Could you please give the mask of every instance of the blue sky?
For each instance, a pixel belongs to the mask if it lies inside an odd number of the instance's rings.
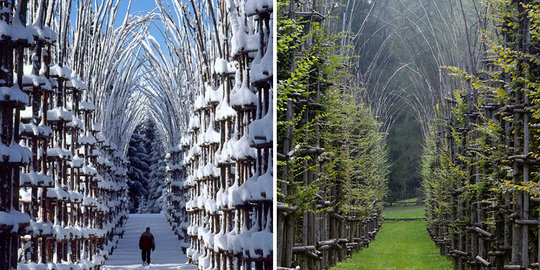
[[[149,11],[155,8],[155,1],[151,0],[132,0],[132,10],[137,11]],[[121,2],[121,6],[122,6],[124,10],[123,12],[125,13],[125,9],[127,9],[127,5],[128,1],[126,0],[122,0]]]
[[[131,8],[130,9],[130,13],[143,12],[150,12],[156,8],[155,1],[153,0],[132,0]],[[118,13],[120,18],[123,18],[127,11],[129,0],[120,0],[120,5]],[[156,25],[152,25],[150,30],[150,34],[155,37],[162,47],[164,46],[163,42],[163,38],[161,37],[161,33],[156,29]],[[121,24],[121,19],[117,23],[117,25]],[[160,23],[157,24],[161,25]]]
[[[130,9],[131,14],[139,12],[149,12],[155,9],[156,5],[154,0],[132,0],[132,3]],[[129,0],[119,0],[120,4],[115,24],[116,28],[122,23],[128,8]],[[158,31],[156,25],[151,25],[150,34],[159,42],[161,47],[165,48],[164,40],[161,35],[160,31]],[[71,19],[73,24],[75,23],[76,15],[75,16],[77,4],[77,0],[72,0],[72,12]],[[102,1],[114,1],[112,0],[97,0],[98,3],[102,3]],[[168,2],[177,0],[159,0],[162,1],[166,1]],[[162,26],[161,22],[157,22],[158,26]]]

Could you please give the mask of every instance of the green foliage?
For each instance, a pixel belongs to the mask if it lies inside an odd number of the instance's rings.
[[[540,118],[540,99],[540,59],[529,52],[540,50],[539,16],[540,10],[540,3],[518,6],[515,2],[508,0],[490,0],[485,4],[492,13],[491,18],[497,27],[491,32],[485,31],[487,52],[491,64],[486,69],[472,74],[455,67],[445,67],[456,77],[460,79],[462,88],[454,91],[455,104],[444,107],[446,111],[440,112],[430,135],[425,142],[422,163],[423,186],[426,197],[428,223],[436,227],[439,220],[447,220],[452,216],[450,192],[458,192],[456,199],[463,203],[487,205],[488,215],[486,223],[490,226],[494,226],[493,210],[499,205],[505,205],[504,196],[512,191],[523,190],[534,196],[540,196],[540,187],[537,173],[532,173],[533,181],[525,183],[520,180],[522,172],[516,172],[506,157],[522,153],[523,145],[508,144],[523,134],[523,120],[516,119],[513,112],[504,108],[526,101],[524,109],[532,113],[533,121]],[[540,132],[536,129],[531,129],[530,152],[526,157],[536,159],[540,150]],[[530,43],[526,46],[523,34],[519,32],[520,21],[528,21],[530,25]],[[494,112],[484,108],[489,104],[502,104],[501,108]],[[455,217],[455,221],[468,221],[465,215]]]
[[[404,196],[408,197],[417,193],[421,184],[419,172],[419,164],[422,148],[421,139],[422,141],[422,135],[419,122],[410,113],[404,112],[392,126],[391,130],[387,138],[388,142],[389,156],[391,163],[389,182],[389,186],[390,192],[388,200],[393,201]]]
[[[331,208],[342,213],[353,213],[359,216],[369,216],[382,209],[382,202],[387,190],[388,167],[387,156],[382,135],[378,130],[380,126],[369,109],[359,99],[360,89],[348,87],[350,57],[346,56],[349,48],[341,48],[335,45],[340,35],[329,34],[326,25],[286,17],[285,12],[289,7],[287,1],[278,1],[278,15],[277,30],[278,82],[277,105],[278,151],[289,156],[286,160],[278,160],[278,191],[279,201],[286,204],[298,206],[302,211],[314,212],[326,210],[316,206],[328,201],[332,203],[325,208]],[[287,153],[283,153],[283,148],[286,143],[290,146]],[[309,154],[314,151],[322,151],[322,155]]]
[[[387,191],[388,168],[386,151],[384,147],[382,134],[378,130],[379,124],[374,118],[368,108],[357,101],[354,96],[330,89],[328,94],[326,120],[328,124],[322,131],[322,136],[326,141],[326,154],[330,159],[325,176],[336,188],[339,192],[334,199],[344,212],[369,216],[375,211],[381,210],[382,200]],[[331,181],[333,179],[342,181]]]

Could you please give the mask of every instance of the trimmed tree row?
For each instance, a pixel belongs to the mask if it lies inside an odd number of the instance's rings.
[[[0,19],[3,26],[0,35],[1,66],[0,77],[0,116],[1,120],[0,167],[1,188],[0,199],[0,265],[12,269],[38,269],[68,267],[72,269],[90,269],[99,268],[111,252],[123,231],[119,229],[126,218],[126,163],[121,154],[107,139],[94,115],[96,107],[88,97],[89,88],[81,79],[81,73],[68,68],[67,29],[53,26],[60,18],[54,16],[54,9],[59,9],[64,17],[70,8],[61,4],[49,6],[47,1],[2,1]]]
[[[540,49],[540,35],[538,31],[540,24],[540,5],[534,1],[487,1],[486,6],[491,14],[493,25],[492,31],[485,33],[485,51],[482,71],[470,74],[456,68],[448,67],[462,82],[462,89],[455,90],[453,97],[447,97],[444,104],[439,104],[438,119],[433,123],[431,133],[426,142],[422,164],[423,184],[426,195],[426,211],[429,233],[443,254],[451,257],[457,269],[529,269],[538,267],[540,256],[539,251],[540,191],[538,183],[540,125],[538,120],[540,100],[540,63],[538,56]]]
[[[277,261],[280,269],[326,269],[366,246],[373,240],[382,222],[381,209],[387,188],[388,166],[383,134],[379,132],[380,125],[375,119],[369,108],[363,104],[359,89],[354,88],[350,78],[350,63],[355,60],[347,57],[350,48],[338,46],[340,36],[332,33],[331,28],[337,19],[329,16],[334,4],[327,2],[302,3],[295,1],[278,1],[278,135],[278,202]]]

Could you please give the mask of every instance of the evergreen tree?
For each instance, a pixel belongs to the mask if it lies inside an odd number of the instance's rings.
[[[151,164],[150,162],[149,186],[148,203],[148,210],[153,213],[157,213],[161,211],[165,198],[164,193],[166,193],[166,179],[167,175],[166,171],[165,152],[161,141],[158,137],[154,135],[150,141],[151,148],[150,157]],[[152,129],[154,133],[155,132],[155,129]]]
[[[128,180],[130,202],[128,208],[130,212],[138,212],[140,205],[145,199],[148,194],[148,190],[144,187],[148,187],[148,178],[150,169],[146,144],[147,140],[143,133],[144,126],[143,125],[137,127],[130,140],[127,157],[130,163],[128,174],[129,182]]]
[[[166,174],[165,165],[165,152],[159,135],[153,122],[147,119],[140,125],[135,130],[129,144],[129,148],[127,157],[130,162],[130,169],[128,175],[129,179],[129,195],[130,199],[129,210],[131,212],[145,213],[150,212],[155,213],[161,210],[163,203],[163,192],[166,188],[165,183]]]

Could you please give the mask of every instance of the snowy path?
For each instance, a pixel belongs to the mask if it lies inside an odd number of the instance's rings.
[[[123,269],[179,269],[186,270],[197,269],[195,265],[188,264],[186,255],[182,253],[179,242],[169,226],[164,215],[160,214],[131,214],[126,224],[124,238],[120,239],[118,246],[106,262],[102,269],[112,269],[116,270]],[[156,246],[155,250],[151,255],[151,263],[150,267],[142,267],[141,253],[138,246],[139,237],[147,226],[151,228],[151,232],[154,236]]]

